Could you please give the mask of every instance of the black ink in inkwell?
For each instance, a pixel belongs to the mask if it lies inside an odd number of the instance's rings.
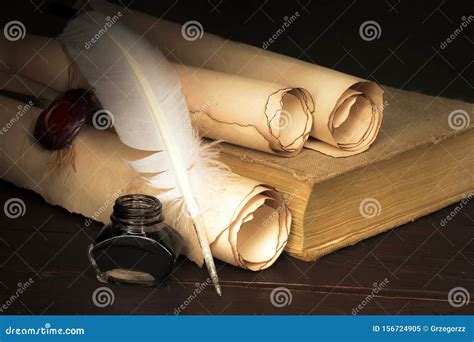
[[[96,271],[98,280],[104,282],[124,283],[151,286],[161,286],[172,271],[176,259],[183,245],[181,238],[173,229],[164,223],[164,217],[160,201],[155,197],[139,194],[132,194],[120,197],[116,200],[111,217],[111,223],[102,229],[94,242],[89,248],[89,258]]]

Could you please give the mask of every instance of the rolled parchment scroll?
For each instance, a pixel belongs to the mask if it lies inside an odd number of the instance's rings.
[[[364,152],[373,143],[379,131],[383,115],[383,90],[375,83],[299,60],[248,45],[230,41],[202,31],[197,27],[191,28],[183,26],[136,11],[125,10],[121,6],[98,0],[89,1],[93,8],[111,16],[121,12],[121,22],[138,31],[143,32],[148,39],[160,47],[171,51],[170,57],[177,62],[227,73],[285,85],[289,87],[301,87],[309,91],[315,101],[314,121],[310,136],[315,139],[308,140],[305,146],[335,157],[344,157]]]
[[[175,64],[182,83],[182,87],[193,121],[201,134],[210,138],[224,141],[262,151],[288,157],[296,155],[303,147],[309,136],[313,120],[312,113],[314,106],[311,95],[303,89],[284,86],[274,83],[255,80],[201,68]],[[56,39],[32,35],[27,35],[23,40],[12,42],[0,38],[0,57],[4,64],[0,64],[0,68],[9,73],[19,73],[14,78],[3,81],[0,87],[16,91],[19,87],[27,88],[29,95],[38,95],[37,86],[39,81],[45,85],[41,95],[46,96],[57,91],[65,91],[71,88],[88,88],[87,82]]]
[[[20,187],[31,189],[40,194],[48,203],[61,206],[71,212],[77,213],[107,224],[115,198],[128,193],[141,193],[156,195],[158,190],[147,185],[143,178],[132,170],[124,160],[135,160],[146,156],[148,152],[134,150],[122,144],[113,132],[101,131],[89,126],[84,127],[69,149],[61,154],[44,150],[34,140],[32,133],[40,109],[0,95],[0,176]],[[244,177],[234,175],[224,181],[216,177],[216,186],[205,194],[206,203],[200,203],[212,252],[215,257],[233,265],[252,270],[259,270],[269,267],[278,257],[286,246],[291,224],[291,216],[284,199],[277,191],[270,187]],[[183,238],[186,246],[184,254],[199,265],[203,263],[199,245],[193,229],[185,226],[174,227]],[[169,208],[165,207],[165,217],[170,218]]]
[[[300,152],[309,136],[313,121],[312,112],[314,108],[312,98],[307,91],[301,88],[286,87],[273,83],[255,80],[210,70],[175,64],[181,79],[182,87],[193,121],[201,133],[207,137],[266,152],[288,157],[293,156]]]

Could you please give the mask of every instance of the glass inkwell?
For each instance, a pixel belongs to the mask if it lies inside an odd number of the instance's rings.
[[[90,245],[88,253],[90,261],[96,270],[98,281],[105,282],[122,283],[149,286],[161,286],[171,273],[177,257],[183,245],[181,238],[172,228],[165,224],[160,201],[156,197],[140,194],[131,194],[117,198],[111,216],[111,223],[102,228],[93,244]]]

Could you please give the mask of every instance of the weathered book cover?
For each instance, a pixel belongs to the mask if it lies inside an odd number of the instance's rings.
[[[384,231],[398,226],[458,201],[471,199],[474,188],[473,172],[474,168],[474,134],[471,119],[473,115],[473,104],[445,98],[429,96],[413,92],[386,87],[384,122],[378,139],[368,151],[352,157],[336,159],[311,150],[304,150],[296,157],[284,158],[231,145],[225,145],[223,158],[236,172],[274,186],[285,194],[294,218],[290,240],[287,247],[289,253],[303,259],[311,260]]]

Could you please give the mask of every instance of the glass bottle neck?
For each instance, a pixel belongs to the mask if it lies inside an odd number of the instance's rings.
[[[128,195],[122,196],[116,200],[111,217],[112,223],[117,226],[123,231],[129,234],[138,234],[142,235],[160,230],[165,226],[161,203],[158,199],[152,196],[140,194],[132,194]]]

